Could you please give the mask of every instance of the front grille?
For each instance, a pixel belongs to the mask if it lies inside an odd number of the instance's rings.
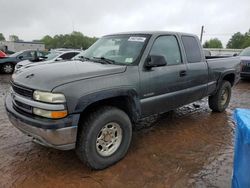
[[[22,103],[18,101],[15,101],[15,102],[17,106],[30,111],[32,110],[32,107],[26,104]]]
[[[13,83],[12,82],[12,87],[14,92],[20,95],[25,97],[32,98],[33,94],[33,90],[19,85],[17,85]]]
[[[250,62],[248,63],[242,64],[242,72],[250,72]]]

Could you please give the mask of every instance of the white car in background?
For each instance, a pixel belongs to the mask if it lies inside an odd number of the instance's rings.
[[[25,60],[20,62],[16,64],[15,68],[15,72],[16,71],[24,67],[27,67],[34,66],[41,63],[51,63],[60,61],[69,60],[70,60],[76,56],[83,51],[79,50],[67,50],[63,51],[59,50],[54,50],[52,51],[39,61],[35,61],[35,62],[29,60]]]

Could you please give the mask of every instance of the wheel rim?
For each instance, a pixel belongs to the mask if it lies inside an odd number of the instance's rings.
[[[3,68],[4,72],[6,73],[10,73],[14,70],[13,69],[12,65],[5,65]]]
[[[225,88],[222,92],[221,99],[221,105],[224,106],[227,102],[229,96],[229,92],[228,89]]]
[[[122,130],[119,124],[112,122],[107,124],[99,131],[96,141],[96,148],[98,153],[102,156],[106,157],[112,155],[119,147],[121,143],[122,139]]]

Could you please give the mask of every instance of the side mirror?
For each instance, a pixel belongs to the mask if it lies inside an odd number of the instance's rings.
[[[238,56],[238,54],[236,53],[234,53],[233,56]]]
[[[62,61],[64,59],[59,57],[58,58],[57,57],[55,61]]]
[[[21,56],[17,57],[21,60],[23,59],[23,56]]]
[[[152,55],[148,56],[148,57],[146,61],[145,66],[147,68],[157,67],[164,66],[168,65],[167,64],[167,62],[164,56],[158,55]]]

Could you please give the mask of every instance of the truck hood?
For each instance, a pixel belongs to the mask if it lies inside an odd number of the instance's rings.
[[[96,63],[88,61],[83,62],[81,61],[66,61],[62,62],[46,63],[37,64],[37,66],[25,67],[15,72],[12,77],[14,83],[30,88],[40,90],[48,91],[52,91],[56,87],[60,85],[79,80],[87,79],[120,73],[125,72],[126,66],[106,64]]]
[[[40,65],[41,64],[46,64],[54,62],[54,60],[47,60],[49,61],[42,60],[38,62],[33,62],[29,60],[26,60],[22,61],[18,63],[17,64],[17,69],[23,68],[27,68]]]

